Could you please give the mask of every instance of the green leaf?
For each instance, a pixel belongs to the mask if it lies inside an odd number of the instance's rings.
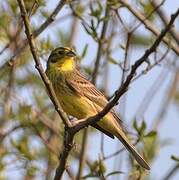
[[[91,173],[90,174],[83,176],[82,179],[93,178],[93,177],[97,177],[99,176]]]
[[[21,106],[21,113],[28,114],[30,114],[32,109],[32,106],[30,105],[25,105]]]
[[[157,133],[156,131],[150,131],[149,133],[144,136],[145,137],[154,137],[158,134]]]
[[[110,57],[109,57],[108,61],[111,63],[115,65],[119,65],[119,64],[114,58]]]
[[[83,67],[83,69],[87,75],[88,74],[90,76],[91,76],[93,71],[92,70],[90,67]]]
[[[106,178],[110,176],[119,174],[123,174],[125,172],[119,171],[113,171],[115,172],[108,173],[106,176]]]
[[[146,129],[146,125],[145,121],[142,121],[141,128],[140,126],[140,131],[139,131],[141,135],[143,135]]]
[[[11,8],[11,9],[15,15],[17,12],[18,7],[16,2],[12,0],[9,0],[8,2]]]
[[[90,167],[92,172],[97,170],[98,164],[98,162],[96,160]]]
[[[84,58],[87,52],[88,48],[88,44],[86,44],[84,48],[82,53],[81,58]]]
[[[150,1],[145,1],[147,2],[141,1],[139,1],[139,2],[143,9],[145,16],[148,16],[154,9],[154,8],[151,3]],[[153,14],[152,15],[151,14],[149,18],[146,19],[153,21],[155,17]]]
[[[33,175],[39,171],[39,168],[34,166],[30,166],[29,168],[28,166],[27,173],[28,175],[32,177],[33,176],[35,176]]]
[[[4,171],[5,169],[5,165],[2,161],[1,159],[0,166],[0,172]]]
[[[99,174],[104,174],[106,171],[106,167],[103,161],[100,160],[99,165]]]
[[[122,6],[120,2],[117,0],[111,0],[106,2],[108,3],[108,7],[109,5],[111,9],[117,9],[121,7]]]
[[[92,33],[89,25],[85,23],[82,23],[83,26],[87,34],[88,34],[92,36]]]
[[[80,4],[76,6],[75,12],[76,12],[78,16],[82,16],[85,9],[83,5],[79,3]]]
[[[40,12],[41,12],[42,17],[47,18],[49,17],[49,12],[45,10],[41,10]]]
[[[92,165],[91,168],[91,172],[97,172],[98,175],[103,175],[106,171],[106,167],[103,161],[101,160],[97,160],[99,161],[95,161]]]
[[[139,34],[133,34],[131,38],[131,41],[130,41],[132,45],[137,46],[147,46],[151,45],[153,39],[150,35],[149,37]]]
[[[90,15],[94,17],[95,17],[99,20],[101,16],[103,11],[103,7],[100,2],[101,1],[97,1],[97,3],[96,10],[92,5],[92,3],[90,3],[90,12],[91,10]]]
[[[134,129],[138,132],[139,129],[137,123],[136,118],[133,123],[133,125]]]

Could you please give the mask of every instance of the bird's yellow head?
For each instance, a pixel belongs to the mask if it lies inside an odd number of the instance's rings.
[[[47,69],[51,69],[60,71],[61,72],[66,72],[73,71],[76,65],[76,57],[77,57],[75,52],[72,48],[66,47],[59,47],[55,49],[54,49],[51,53],[48,59],[47,65]]]

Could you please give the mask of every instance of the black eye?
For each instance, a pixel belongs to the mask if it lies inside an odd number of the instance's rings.
[[[58,53],[59,55],[63,55],[65,53],[63,51],[59,50]]]

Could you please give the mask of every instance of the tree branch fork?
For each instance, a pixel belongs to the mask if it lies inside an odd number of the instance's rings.
[[[124,82],[119,88],[116,92],[114,98],[105,106],[103,110],[94,116],[90,117],[83,121],[80,121],[74,125],[71,123],[66,114],[63,110],[59,103],[52,86],[41,65],[40,60],[36,52],[36,49],[33,34],[30,25],[27,12],[26,13],[25,5],[23,0],[17,0],[20,8],[21,14],[25,27],[25,31],[28,41],[32,55],[34,59],[36,65],[35,66],[39,73],[44,83],[49,94],[49,96],[51,100],[54,105],[56,110],[61,118],[65,126],[64,139],[64,146],[62,151],[59,157],[59,164],[56,170],[55,176],[54,179],[56,180],[61,179],[61,178],[66,167],[67,158],[71,149],[72,149],[73,145],[73,141],[75,134],[81,130],[82,129],[94,123],[96,123],[106,115],[116,104],[120,98],[127,90],[129,86],[131,81],[135,75],[138,68],[141,64],[145,63],[147,59],[157,48],[160,43],[172,26],[176,18],[179,14],[179,8],[171,17],[171,19],[168,24],[160,34],[151,47],[145,51],[144,55],[140,58],[132,65],[131,70],[129,74]]]

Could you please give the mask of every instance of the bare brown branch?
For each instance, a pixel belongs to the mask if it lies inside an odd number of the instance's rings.
[[[108,19],[105,19],[103,25],[101,33],[100,38],[98,41],[98,48],[95,62],[94,69],[92,76],[93,77],[92,81],[95,85],[96,81],[96,80],[99,68],[101,56],[102,55],[103,45],[105,39],[108,23]],[[110,9],[108,5],[107,4],[106,2],[105,18],[108,18],[109,16]]]
[[[179,14],[179,8],[172,16],[171,14],[171,19],[169,23],[160,34],[151,47],[145,51],[144,55],[136,61],[132,67],[130,72],[126,79],[122,85],[116,92],[115,97],[105,106],[103,110],[96,115],[87,119],[86,121],[80,123],[73,128],[75,130],[73,131],[78,131],[88,125],[98,121],[108,113],[113,106],[115,106],[115,105],[121,96],[127,91],[128,87],[136,72],[136,71],[140,65],[144,63],[148,58],[156,49],[160,43],[172,26],[175,20]]]
[[[64,148],[62,152],[59,161],[60,159],[60,162],[55,175],[55,180],[60,179],[61,179],[63,173],[65,169],[66,164],[69,153],[72,148],[73,139],[75,134],[80,130],[89,125],[97,122],[98,121],[108,113],[111,109],[116,104],[119,99],[127,90],[131,81],[133,78],[139,66],[145,62],[148,58],[156,49],[164,37],[170,29],[174,22],[176,18],[179,14],[179,8],[171,17],[171,19],[169,23],[160,34],[151,47],[145,51],[144,55],[136,61],[132,67],[130,72],[123,84],[120,87],[116,92],[115,97],[105,106],[103,110],[96,115],[87,119],[86,120],[86,121],[81,122],[74,126],[70,128],[66,129],[66,131],[64,139]]]
[[[54,105],[56,110],[60,116],[63,121],[64,125],[68,127],[71,127],[71,125],[70,121],[69,121],[67,116],[62,109],[57,99],[51,83],[50,82],[44,71],[40,62],[40,60],[36,52],[36,49],[33,35],[31,30],[29,21],[27,11],[26,13],[25,5],[23,1],[24,0],[18,0],[18,3],[21,11],[21,15],[25,26],[25,30],[28,41],[32,55],[36,64],[36,66],[35,66],[39,73],[46,87],[49,94],[50,98],[52,101]]]
[[[174,165],[173,167],[163,179],[164,180],[170,180],[173,175],[177,172],[179,168],[179,164]]]
[[[162,8],[157,8],[156,11],[159,16],[163,22],[165,26],[166,26],[169,20],[168,19],[168,18],[164,12]],[[171,28],[169,32],[170,32],[171,35],[179,46],[179,36],[178,36],[176,31],[174,27],[172,28]],[[151,2],[155,9],[158,5],[158,2],[157,4],[156,0],[155,0],[151,1]]]
[[[141,14],[139,10],[137,10],[128,3],[127,2],[126,0],[119,0],[119,2],[123,5],[138,19],[143,23],[145,27],[151,31],[156,37],[158,37],[160,33],[156,27],[148,20],[145,18],[146,17]],[[171,47],[172,50],[178,55],[179,55],[179,47],[172,41],[171,43],[170,39],[166,38],[168,37],[163,37],[162,41],[168,46]]]

